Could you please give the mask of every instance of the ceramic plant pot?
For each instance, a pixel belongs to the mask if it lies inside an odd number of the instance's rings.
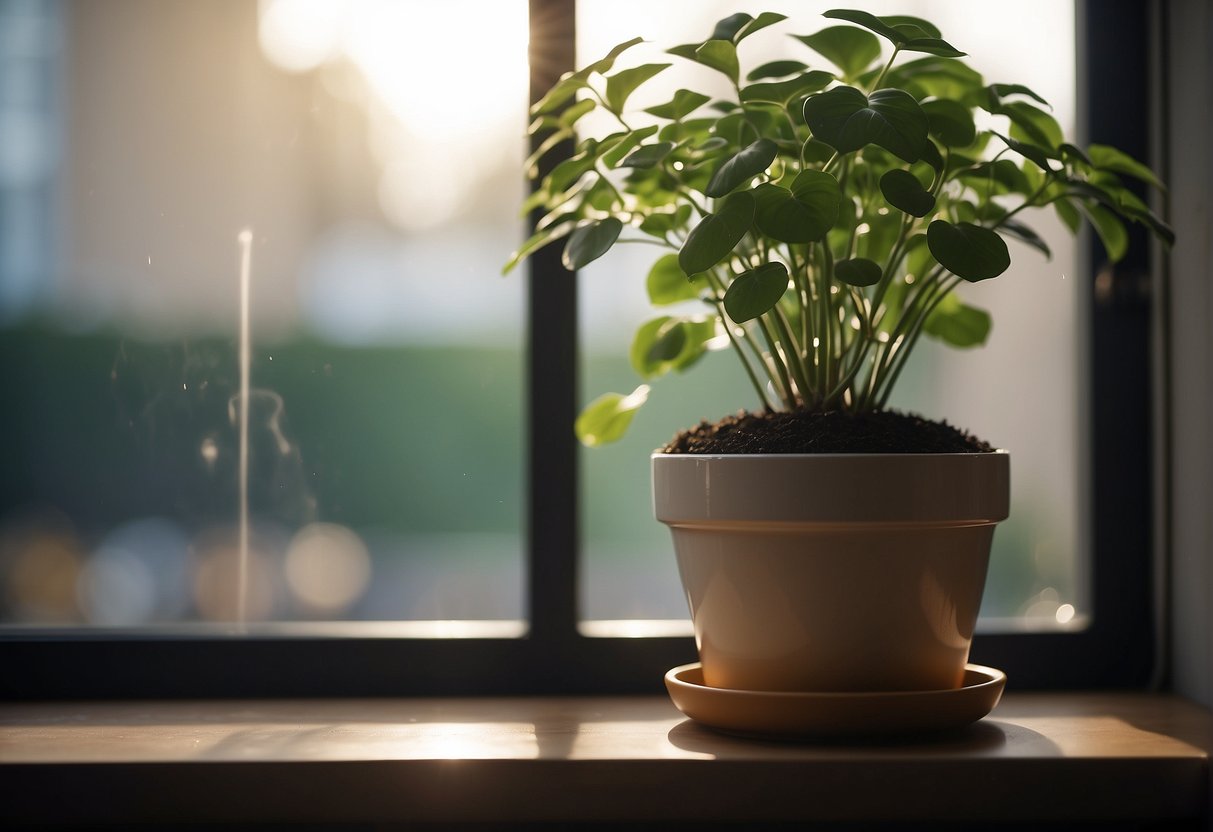
[[[985,581],[994,525],[1007,516],[1009,505],[1009,454],[1003,451],[981,454],[732,455],[726,456],[653,454],[654,514],[671,528],[679,570],[690,607],[706,686],[743,690],[857,692],[956,689],[962,682]]]

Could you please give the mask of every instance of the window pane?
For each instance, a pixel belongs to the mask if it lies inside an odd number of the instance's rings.
[[[515,619],[522,617],[521,494],[522,279],[500,279],[501,262],[519,241],[527,86],[525,2],[451,0],[438,4],[285,0],[210,2],[5,0],[0,7],[0,339],[7,370],[0,494],[0,621],[24,624],[134,625],[181,621]],[[239,234],[251,231],[249,395],[241,393]],[[241,531],[242,481],[247,482],[247,546]],[[241,476],[242,435],[247,435],[247,478]]]
[[[997,280],[962,287],[964,300],[991,311],[995,327],[985,348],[957,352],[930,342],[922,342],[901,379],[892,406],[957,424],[1012,453],[1013,514],[997,531],[983,609],[987,628],[1077,625],[1085,608],[1086,517],[1085,460],[1085,357],[1081,352],[1083,322],[1074,242],[1051,212],[1037,212],[1030,222],[1054,251],[1051,261],[1012,241],[1013,268]],[[687,615],[666,530],[651,518],[647,454],[683,427],[758,405],[734,355],[719,352],[686,375],[658,379],[625,440],[613,447],[582,452],[584,522],[582,613],[585,619],[683,618]],[[708,36],[715,21],[736,11],[781,11],[790,21],[752,35],[739,49],[744,67],[786,57],[821,62],[786,33],[809,34],[834,23],[818,16],[833,5],[825,3],[645,2],[638,0],[581,0],[578,5],[578,62],[596,59],[617,43],[640,34],[649,42],[626,53],[627,65],[673,59],[651,101],[638,92],[631,103],[639,107],[662,103],[679,86],[727,94],[713,71],[661,55],[662,48]],[[980,7],[967,0],[866,3],[865,8],[877,14],[919,14],[937,24],[987,80],[1024,83],[1048,100],[1066,135],[1073,135],[1075,120],[1074,4],[1043,0],[1018,5],[1013,13]],[[639,382],[625,358],[635,326],[656,314],[647,305],[642,281],[659,249],[624,245],[585,270],[581,280],[585,400],[607,390],[630,392]],[[610,124],[585,119],[588,132],[611,130]]]

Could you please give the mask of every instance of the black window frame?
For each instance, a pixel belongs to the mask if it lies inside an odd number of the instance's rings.
[[[578,449],[570,428],[578,405],[577,279],[562,268],[556,246],[532,257],[528,285],[526,428],[529,501],[526,516],[529,629],[526,637],[437,639],[323,635],[322,624],[316,635],[214,635],[212,631],[5,630],[0,635],[0,697],[10,699],[625,693],[658,692],[666,669],[696,658],[691,637],[617,638],[587,637],[578,631]],[[1091,626],[1081,631],[979,634],[973,645],[972,660],[1006,669],[1016,689],[1145,687],[1156,667],[1153,579],[1151,298],[1147,292],[1151,242],[1139,227],[1132,228],[1130,257],[1113,269],[1085,268],[1092,301],[1089,311],[1092,542]],[[1079,101],[1085,101],[1085,140],[1117,145],[1139,158],[1149,158],[1150,5],[1146,0],[1078,0]],[[575,0],[530,0],[532,101],[575,64]],[[1089,263],[1105,262],[1098,241],[1090,242]],[[545,162],[550,166],[572,151],[567,142]]]

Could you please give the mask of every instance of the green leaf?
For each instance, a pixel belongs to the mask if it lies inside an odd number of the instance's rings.
[[[1168,246],[1173,245],[1175,237],[1174,232],[1169,226],[1151,212],[1148,206],[1138,197],[1122,185],[1118,177],[1113,173],[1105,171],[1095,171],[1086,181],[1071,178],[1066,180],[1066,185],[1084,195],[1095,199],[1122,217],[1145,225]]]
[[[535,115],[553,112],[575,95],[579,90],[588,86],[586,76],[570,72],[561,77],[548,91],[545,95],[530,108],[530,114]]]
[[[928,139],[923,145],[922,152],[921,161],[928,165],[936,171],[941,172],[944,170],[945,162],[934,142]]]
[[[629,359],[634,370],[646,381],[672,371],[682,371],[692,365],[704,355],[716,333],[716,316],[695,318],[675,318],[663,316],[647,322],[638,329],[629,350]]]
[[[650,302],[655,306],[664,306],[699,298],[700,288],[691,281],[678,264],[678,255],[670,253],[663,256],[656,261],[650,270],[646,279],[646,288]]]
[[[969,99],[984,91],[982,76],[967,65],[958,61],[936,57],[917,58],[894,67],[886,75],[885,85],[904,89],[920,99],[932,96],[941,99],[951,99],[970,104]],[[877,70],[872,70],[870,74],[873,82]],[[868,74],[864,74],[863,81],[869,84]],[[989,96],[983,95],[979,99],[984,100]]]
[[[727,40],[709,40],[698,47],[695,51],[695,60],[724,74],[736,85],[739,79],[739,66],[736,49],[733,43]]]
[[[669,232],[685,226],[690,217],[692,209],[690,205],[684,203],[678,206],[673,212],[663,211],[655,211],[644,218],[640,225],[642,231],[664,239]]]
[[[841,70],[845,79],[850,80],[857,78],[861,74],[881,55],[880,42],[874,35],[867,31],[850,26],[832,26],[811,35],[794,37],[827,59]]]
[[[993,278],[1004,272],[1010,266],[1010,257],[1006,244],[998,234],[991,230],[966,222],[953,224],[943,220],[935,220],[928,226],[927,240],[931,253],[940,264],[953,273],[967,281],[972,282]]]
[[[879,282],[882,276],[882,269],[880,265],[870,259],[862,258],[855,258],[837,261],[834,265],[834,277],[842,282],[853,286],[862,287],[870,286]]]
[[[790,189],[767,183],[761,185],[753,191],[756,203],[755,224],[766,235],[787,243],[806,243],[822,240],[836,221],[841,195],[837,181],[829,174],[807,168],[797,175]]]
[[[680,354],[687,345],[687,334],[685,329],[679,325],[680,321],[668,316],[664,316],[646,322],[637,330],[629,351],[629,357],[632,367],[643,379],[648,380],[668,372],[672,363]]]
[[[835,9],[824,12],[823,16],[828,18],[845,20],[863,27],[884,37],[897,46],[905,39],[894,27],[886,23],[878,17],[867,12],[856,10]]]
[[[683,44],[672,47],[666,50],[667,54],[671,54],[698,62],[696,51],[702,44],[693,43],[691,44]]]
[[[901,45],[901,51],[926,53],[947,58],[957,58],[964,57],[967,53],[961,51],[942,39],[936,38],[914,38]]]
[[[1000,227],[1001,231],[1011,237],[1020,241],[1042,253],[1046,258],[1051,259],[1052,253],[1046,241],[1036,233],[1034,229],[1015,220],[1004,220]]]
[[[708,136],[711,130],[717,123],[717,119],[712,117],[698,117],[682,121],[676,121],[663,126],[658,135],[660,139],[671,141],[676,143],[700,141]]]
[[[595,109],[597,105],[593,99],[584,99],[578,101],[563,111],[560,115],[558,120],[561,127],[567,129],[572,128],[577,121],[582,117]]]
[[[656,133],[658,129],[656,125],[651,125],[646,127],[637,129],[626,133],[621,140],[608,151],[601,156],[603,161],[610,169],[618,166],[619,162],[623,159],[644,140]]]
[[[800,61],[790,60],[777,60],[762,64],[747,74],[746,80],[753,81],[776,78],[781,78],[806,71],[810,68]]]
[[[666,158],[674,148],[673,142],[659,142],[653,144],[640,147],[621,161],[619,167],[646,168],[652,168]]]
[[[581,443],[588,447],[595,447],[619,440],[626,432],[636,412],[647,400],[650,390],[649,386],[642,384],[627,396],[616,393],[607,393],[595,399],[584,409],[575,421],[574,430]]]
[[[805,120],[815,137],[829,144],[841,153],[853,152],[872,142],[909,163],[913,163],[921,157],[928,133],[928,119],[915,99],[904,91],[895,89],[877,90],[869,96],[852,87],[842,86],[808,97],[804,106]]]
[[[1154,235],[1158,238],[1168,247],[1173,246],[1175,241],[1175,234],[1172,228],[1147,209],[1143,211],[1125,210],[1124,214],[1131,219],[1148,227]]]
[[[1053,202],[1053,206],[1058,216],[1072,233],[1077,233],[1081,224],[1081,215],[1073,203],[1069,199],[1061,198]]]
[[[613,216],[578,227],[568,239],[562,257],[562,263],[566,269],[573,270],[581,268],[605,254],[614,245],[622,230],[622,222]]]
[[[988,338],[992,326],[990,314],[984,310],[964,304],[956,296],[954,292],[950,292],[938,305],[924,323],[923,329],[925,333],[954,347],[967,348],[983,345]]]
[[[720,40],[732,42],[737,35],[750,23],[755,19],[747,13],[736,13],[717,22],[709,40]]]
[[[596,157],[593,153],[582,152],[558,164],[552,171],[545,180],[545,186],[551,194],[561,193],[576,182],[594,167]]]
[[[959,173],[959,177],[972,184],[979,182],[987,185],[986,191],[993,193],[1017,193],[1026,195],[1033,189],[1024,172],[1016,163],[1009,159],[1000,159],[995,161],[981,162]],[[987,186],[992,182],[995,187]],[[1028,170],[1035,170],[1029,166]]]
[[[772,12],[762,12],[757,17],[746,23],[734,37],[733,42],[738,43],[758,31],[787,19],[785,15]]]
[[[769,138],[761,138],[744,148],[725,162],[716,170],[708,184],[704,194],[710,197],[722,197],[767,170],[778,154],[778,146]]]
[[[716,213],[705,216],[689,234],[679,254],[679,263],[685,274],[693,276],[709,269],[728,256],[753,224],[755,205],[754,197],[746,190],[730,194],[724,199]]]
[[[928,119],[930,134],[936,137],[947,147],[968,147],[976,140],[976,130],[972,114],[969,109],[958,102],[946,99],[936,99],[921,104],[922,108]]]
[[[581,70],[576,74],[582,74],[586,77],[595,72],[604,74],[612,68],[616,59],[625,51],[643,42],[643,38],[637,37],[621,43],[612,48],[605,57],[594,62]]]
[[[502,270],[503,275],[507,274],[515,268],[520,262],[531,254],[551,243],[563,238],[573,232],[576,227],[576,221],[567,221],[554,224],[536,232],[524,242],[520,248],[512,254]]]
[[[597,105],[593,99],[586,98],[577,101],[564,109],[558,116],[546,115],[540,115],[528,126],[528,133],[533,135],[546,129],[554,129],[568,131],[581,117],[595,109]]]
[[[547,136],[524,162],[524,168],[527,173],[528,178],[535,178],[538,174],[538,162],[558,144],[572,136],[572,131],[556,131]]]
[[[1148,167],[1117,148],[1105,145],[1096,144],[1088,147],[1088,154],[1092,165],[1099,170],[1110,171],[1127,175],[1145,182],[1160,190],[1165,190],[1165,186]]]
[[[1072,144],[1064,142],[1058,145],[1058,149],[1061,153],[1063,160],[1070,162],[1081,162],[1089,167],[1093,166],[1091,161],[1087,154],[1079,148]]]
[[[647,108],[643,111],[662,118],[673,120],[680,120],[710,100],[709,96],[686,89],[679,89],[674,94],[673,99],[665,104]]]
[[[619,203],[619,196],[614,187],[604,177],[598,177],[584,192],[585,204],[598,212],[609,213],[616,208]]]
[[[1022,95],[1030,98],[1047,107],[1052,107],[1047,101],[1026,86],[1019,84],[991,84],[986,88],[994,97],[995,101],[1014,95]]]
[[[771,262],[745,272],[735,278],[726,291],[724,298],[724,307],[730,318],[738,324],[758,317],[774,308],[787,289],[789,278],[787,269],[782,263]]]
[[[921,38],[941,38],[941,32],[936,26],[925,19],[908,15],[888,15],[881,18],[884,23],[894,27],[904,37],[912,39]]]
[[[835,9],[826,12],[822,15],[828,18],[845,20],[863,27],[888,39],[902,51],[922,52],[949,58],[962,57],[966,54],[961,52],[940,38],[938,29],[926,21],[919,18],[908,16],[889,16],[881,18],[864,11]]]
[[[891,205],[907,214],[921,218],[930,213],[935,208],[936,198],[924,188],[918,178],[908,171],[901,169],[891,169],[881,177],[879,185],[885,200]]]
[[[1009,117],[1011,121],[1011,137],[1019,139],[1055,151],[1064,140],[1064,136],[1056,120],[1050,115],[1026,102],[1011,102],[1002,104],[995,112]]]
[[[580,90],[588,86],[587,79],[594,73],[606,73],[612,68],[616,59],[625,51],[642,42],[643,38],[637,37],[616,45],[605,57],[575,72],[566,73],[531,109],[532,115],[550,112],[556,109]]]
[[[1045,172],[1052,173],[1054,169],[1049,165],[1049,160],[1052,156],[1051,152],[1043,148],[1007,137],[994,131],[990,131],[1012,150],[1030,160]]]
[[[740,96],[741,101],[746,103],[759,102],[773,103],[782,106],[801,96],[823,89],[834,80],[834,75],[818,70],[804,73],[796,77],[778,82],[767,82],[752,84],[741,89]]]
[[[605,96],[608,107],[616,114],[622,114],[627,98],[642,84],[672,65],[668,63],[648,64],[622,70],[606,79],[606,85]]]
[[[1124,225],[1111,211],[1096,203],[1082,202],[1081,208],[1099,237],[1106,251],[1109,261],[1115,263],[1124,258],[1128,248],[1128,235]]]
[[[804,143],[800,152],[802,156],[808,164],[819,164],[824,165],[831,157],[834,153],[834,149],[829,145],[814,138],[810,138]]]

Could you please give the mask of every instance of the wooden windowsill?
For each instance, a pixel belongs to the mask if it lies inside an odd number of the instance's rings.
[[[1210,713],[1177,697],[1143,694],[1011,694],[988,719],[958,734],[929,741],[812,746],[752,741],[716,734],[685,720],[664,697],[37,703],[0,704],[0,816],[23,823],[247,822],[300,823],[734,821],[1160,820],[1201,820],[1209,807]]]

